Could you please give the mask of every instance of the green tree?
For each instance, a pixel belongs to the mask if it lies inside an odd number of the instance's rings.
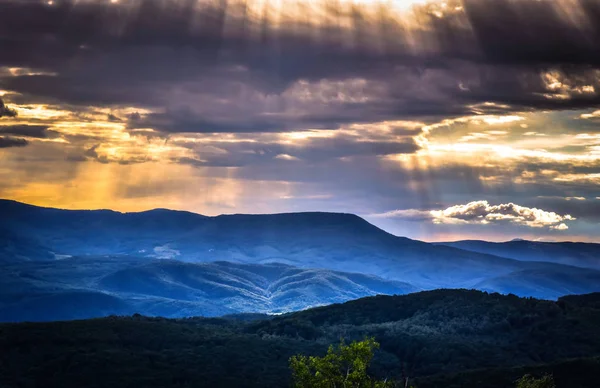
[[[521,379],[517,380],[517,388],[556,388],[553,377],[550,375],[545,375],[540,378],[535,378],[530,375],[524,375]]]
[[[367,338],[362,341],[356,341],[346,344],[343,339],[340,344],[336,346],[331,345],[326,355],[322,357],[297,355],[290,358],[290,365],[293,375],[292,387],[297,388],[384,388],[393,387],[393,383],[386,381],[379,381],[370,377],[366,372],[376,350],[380,345],[372,338]]]

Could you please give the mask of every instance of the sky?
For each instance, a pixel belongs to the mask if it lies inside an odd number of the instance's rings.
[[[600,241],[600,2],[593,0],[356,0],[0,0],[0,197],[45,206],[75,209],[108,208],[124,212],[161,208],[182,209],[204,214],[322,211],[355,213],[395,234],[428,241],[483,239],[499,241],[521,238],[551,241]]]

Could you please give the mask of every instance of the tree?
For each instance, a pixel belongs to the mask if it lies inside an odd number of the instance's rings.
[[[378,381],[372,378],[367,374],[367,370],[373,357],[375,350],[379,348],[379,344],[372,338],[367,338],[362,341],[355,341],[347,345],[343,339],[338,346],[330,345],[326,355],[322,357],[297,355],[290,358],[290,365],[293,375],[292,387],[297,388],[382,388],[393,387],[393,383],[386,381]]]
[[[530,375],[524,375],[521,379],[517,380],[517,388],[556,388],[553,377],[550,375],[545,375],[538,379],[537,379]]]

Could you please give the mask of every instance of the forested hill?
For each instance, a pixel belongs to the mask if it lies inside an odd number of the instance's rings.
[[[598,358],[600,354],[600,294],[566,297],[555,302],[465,290],[438,290],[401,296],[378,296],[266,319],[239,317],[214,319],[196,318],[174,320],[142,317],[115,317],[71,322],[3,324],[0,329],[0,386],[121,387],[281,387],[289,384],[288,358],[295,354],[323,354],[329,344],[338,342],[341,336],[350,340],[373,336],[381,345],[370,372],[377,376],[395,378],[408,374],[421,387],[474,387],[489,376],[491,380],[480,386],[504,387],[503,383],[530,370],[554,372],[559,387],[595,387],[600,378]]]

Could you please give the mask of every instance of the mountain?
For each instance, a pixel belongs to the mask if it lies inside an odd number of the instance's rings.
[[[132,307],[118,297],[100,292],[73,290],[63,290],[58,292],[46,293],[41,293],[33,295],[2,295],[2,303],[0,307],[0,322],[25,322],[69,320],[83,319],[113,315],[132,315]]]
[[[4,266],[0,275],[0,321],[41,321],[75,319],[138,313],[165,317],[210,316],[247,312],[271,314],[305,309],[314,306],[345,301],[375,294],[402,294],[417,291],[416,287],[403,282],[386,280],[370,275],[337,272],[324,269],[304,269],[276,263],[259,265],[222,262],[206,263],[186,263],[173,260],[150,260],[124,256],[106,257],[74,257],[53,262],[31,262]]]
[[[509,274],[491,278],[476,284],[474,288],[480,290],[504,293],[513,293],[519,295],[542,295],[546,298],[551,299],[556,299],[564,295],[579,294],[584,294],[597,291],[600,283],[600,271],[573,267],[567,271],[563,268],[537,270],[533,269],[529,270],[517,271]]]
[[[549,262],[600,270],[600,244],[568,242],[539,242],[515,239],[511,241],[498,243],[476,240],[468,240],[453,242],[446,242],[438,244],[457,248],[474,252],[494,255],[522,261],[530,261]]]
[[[106,210],[90,211],[71,211],[36,207],[12,201],[0,201],[0,211],[3,215],[0,225],[0,230],[8,230],[16,238],[29,240],[35,251],[19,253],[29,260],[48,260],[49,254],[60,257],[91,255],[129,255],[153,258],[170,258],[188,262],[228,261],[258,264],[277,262],[307,268],[325,268],[338,271],[365,273],[410,283],[419,288],[470,287],[486,279],[524,269],[545,268],[544,264],[535,264],[443,246],[438,246],[391,235],[355,215],[327,213],[300,213],[265,215],[229,215],[210,217],[184,212],[160,210],[137,213],[120,213]],[[14,260],[14,252],[1,249],[5,261]]]
[[[391,235],[355,215],[330,213],[298,213],[263,215],[228,215],[209,217],[187,212],[159,209],[138,213],[121,213],[108,210],[76,211],[36,207],[12,201],[0,201],[0,320],[48,320],[95,317],[133,312],[170,317],[195,316],[214,316],[247,312],[273,314],[344,301],[374,294],[400,294],[436,288],[470,288],[550,299],[572,293],[580,294],[600,291],[600,271],[556,263],[520,260],[441,245],[431,244]],[[84,308],[68,308],[77,305],[87,297],[91,300]],[[47,308],[59,304],[65,307]]]
[[[287,360],[294,354],[321,355],[342,337],[351,342],[371,335],[381,344],[369,372],[380,378],[398,379],[407,375],[417,387],[511,387],[516,378],[528,373],[553,373],[559,388],[596,387],[600,374],[600,294],[564,297],[555,302],[465,290],[436,290],[400,296],[377,296],[259,320],[211,318],[173,319],[142,317],[116,317],[68,322],[0,324],[0,386],[9,388],[26,386],[89,387],[123,386],[164,387],[212,386],[219,387],[289,387],[290,373]]]

